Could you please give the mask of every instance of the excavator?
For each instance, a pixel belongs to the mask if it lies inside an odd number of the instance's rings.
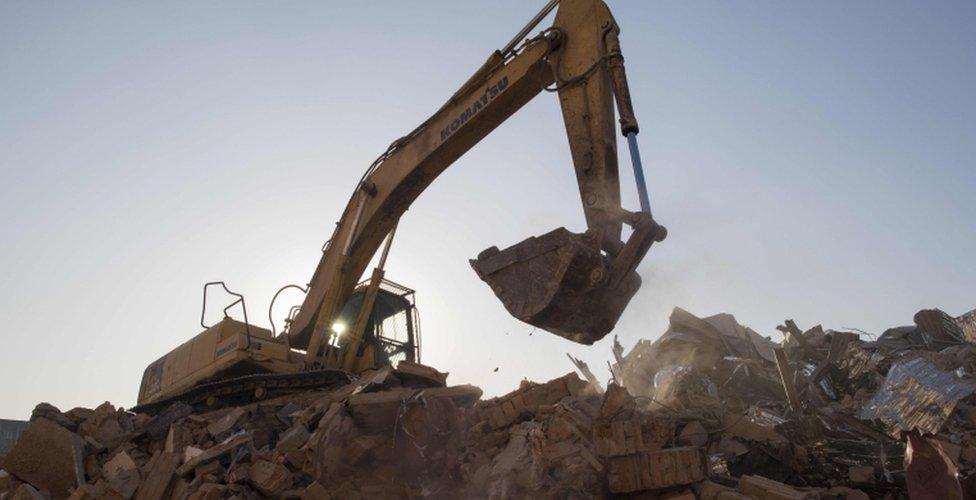
[[[495,50],[442,107],[410,133],[396,140],[370,165],[356,185],[307,286],[290,285],[306,292],[302,303],[291,310],[282,333],[249,324],[243,296],[224,309],[224,318],[203,331],[145,368],[135,411],[155,412],[175,402],[211,407],[232,401],[261,399],[276,392],[344,384],[367,370],[391,364],[419,362],[420,336],[413,290],[385,279],[384,268],[400,217],[438,175],[534,97],[544,92],[558,95],[587,228],[581,235],[561,227],[503,249],[491,246],[469,262],[480,279],[486,282],[512,317],[580,344],[590,344],[608,335],[642,282],[635,271],[653,243],[663,241],[668,233],[652,216],[636,138],[638,131],[619,42],[619,26],[602,0],[551,0],[500,50]],[[641,209],[633,212],[621,206],[615,130],[615,104],[621,132],[628,142]],[[231,318],[227,310],[239,303],[244,310],[244,322]],[[381,256],[368,279],[359,281],[378,251]],[[529,35],[555,9],[552,26]],[[235,296],[221,281],[204,286],[204,310],[208,288],[218,286]],[[623,241],[624,224],[631,229]]]

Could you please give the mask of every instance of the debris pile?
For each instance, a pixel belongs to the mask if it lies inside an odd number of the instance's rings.
[[[623,495],[675,499],[784,499],[961,498],[976,485],[976,346],[973,313],[956,319],[936,309],[916,313],[915,325],[890,329],[876,338],[815,327],[802,331],[792,320],[779,327],[786,340],[776,344],[725,314],[702,318],[675,308],[667,331],[655,341],[640,340],[628,353],[615,340],[611,380],[605,388],[582,361],[572,360],[584,378],[572,373],[545,383],[524,382],[515,392],[484,401],[477,386],[447,386],[445,373],[408,361],[365,373],[346,385],[256,401],[247,405],[201,411],[178,402],[152,415],[128,412],[106,402],[94,409],[78,408],[64,412],[44,402],[35,407],[30,425],[0,465],[0,499],[65,498],[81,499],[250,498],[605,498]]]

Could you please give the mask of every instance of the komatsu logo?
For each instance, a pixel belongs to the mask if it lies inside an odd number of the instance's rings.
[[[447,139],[469,120],[479,112],[506,89],[509,83],[507,76],[502,78],[496,83],[489,86],[485,93],[477,99],[446,127],[440,133],[442,142]]]

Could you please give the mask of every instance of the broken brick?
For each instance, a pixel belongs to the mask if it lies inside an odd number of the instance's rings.
[[[689,485],[705,479],[707,472],[705,455],[699,447],[682,447],[609,458],[608,476],[610,491],[616,493],[624,493],[647,490],[653,490],[683,485]]]

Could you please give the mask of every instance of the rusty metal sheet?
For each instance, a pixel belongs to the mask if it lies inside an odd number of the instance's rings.
[[[879,419],[885,423],[894,435],[899,431],[917,429],[925,433],[937,433],[942,427],[954,410],[958,401],[976,392],[976,382],[958,377],[955,373],[942,371],[924,357],[896,362],[890,369],[882,387],[860,411],[858,417],[865,420]]]

